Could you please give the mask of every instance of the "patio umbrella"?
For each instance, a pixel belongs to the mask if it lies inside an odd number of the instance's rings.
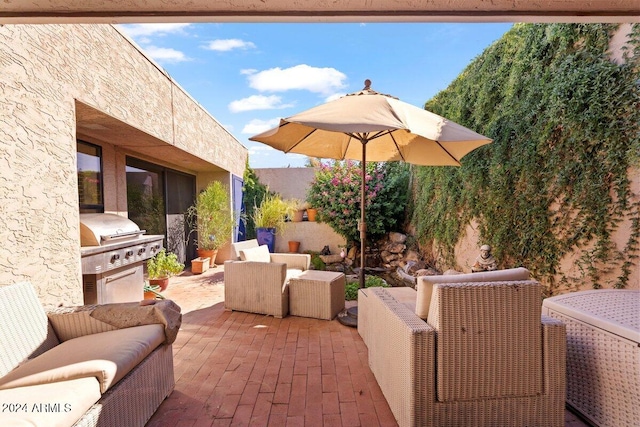
[[[381,162],[402,161],[418,165],[435,166],[460,166],[460,159],[475,148],[490,143],[490,139],[431,112],[401,101],[392,96],[378,93],[370,88],[371,81],[366,79],[364,89],[281,120],[278,127],[254,136],[250,140],[264,143],[286,153],[298,153],[313,157],[343,160],[348,159],[360,161],[362,166],[361,215],[359,226],[361,244],[360,287],[364,287],[365,245],[366,234],[365,213],[365,165],[367,161]]]

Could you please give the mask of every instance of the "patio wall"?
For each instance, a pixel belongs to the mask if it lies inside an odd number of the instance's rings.
[[[461,239],[455,250],[458,266],[447,266],[447,268],[454,268],[460,271],[469,272],[479,253],[479,248],[484,242],[479,241],[477,228],[476,224],[472,223],[466,227],[465,238]],[[568,254],[560,262],[560,274],[555,275],[556,282],[560,281],[563,275],[573,278],[579,278],[584,274],[579,268],[579,259],[584,250],[594,249],[591,246]],[[624,62],[623,55],[623,47],[628,41],[627,35],[632,31],[631,24],[621,24],[617,32],[610,41],[610,57],[613,62],[620,64]],[[619,224],[617,231],[612,235],[612,241],[616,246],[617,250],[622,251],[627,243],[631,230],[631,218],[627,218]],[[606,288],[611,288],[621,273],[620,266],[600,265],[599,269],[602,274],[600,284]],[[635,195],[634,199],[630,200],[630,204],[636,203],[640,193],[640,168],[632,168],[628,172],[631,193]],[[636,258],[634,263],[631,267],[627,289],[640,289],[640,262]],[[569,289],[562,285],[558,290],[558,294],[573,290],[583,290],[592,289],[592,283],[587,280],[579,280]]]
[[[324,223],[304,221],[288,223],[282,235],[276,236],[276,252],[288,252],[288,240],[301,241],[300,251],[321,251],[325,245],[329,245],[330,249],[334,255],[340,252],[339,246],[346,243],[345,238],[336,233],[331,227]],[[315,175],[315,168],[307,167],[300,168],[259,168],[253,169],[262,184],[268,186],[269,190],[279,193],[284,199],[295,199],[306,200],[306,194]]]
[[[131,41],[110,25],[5,25],[0,27],[0,212],[0,285],[29,279],[35,285],[40,297],[48,305],[83,303],[80,262],[79,221],[76,163],[76,136],[104,146],[105,210],[126,215],[126,199],[123,195],[124,159],[128,154],[195,175],[199,186],[203,185],[198,177],[212,174],[229,182],[231,175],[242,176],[248,151]],[[101,139],[98,123],[106,123],[113,128],[112,133]]]
[[[471,267],[479,253],[479,247],[485,243],[479,240],[477,225],[473,222],[466,227],[466,236],[456,245],[455,252],[458,266],[446,266],[464,272],[471,272]],[[579,267],[579,258],[582,253],[574,251],[563,258],[560,263],[560,273],[555,278],[557,283],[563,275],[575,278],[582,277],[582,273]],[[631,220],[628,218],[619,224],[618,230],[612,236],[612,241],[616,246],[618,250],[623,250],[631,233]],[[612,288],[614,283],[621,272],[619,266],[607,272],[613,266],[607,265],[599,265],[602,276],[600,283],[604,288]],[[627,289],[640,289],[640,266],[637,258],[631,268]],[[585,290],[592,289],[592,283],[586,279],[576,282],[570,289],[562,285],[556,293],[564,293],[570,290]],[[630,171],[629,177],[632,182],[631,188],[633,193],[640,194],[640,168]],[[593,247],[586,247],[587,251]]]

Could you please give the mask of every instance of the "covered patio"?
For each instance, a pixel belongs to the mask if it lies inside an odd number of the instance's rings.
[[[367,349],[356,329],[344,326],[336,320],[330,321],[290,316],[280,319],[270,316],[224,311],[224,281],[222,265],[199,275],[193,275],[188,271],[173,279],[164,295],[182,306],[183,323],[174,346],[174,355],[176,386],[174,391],[163,403],[148,423],[148,427],[165,426],[195,427],[213,426],[397,426],[396,421],[368,365]],[[565,427],[587,426],[571,412],[565,411]]]

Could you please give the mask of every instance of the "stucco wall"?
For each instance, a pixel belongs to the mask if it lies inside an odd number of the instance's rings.
[[[345,246],[346,242],[345,238],[339,235],[328,225],[324,223],[304,221],[302,222],[288,222],[282,234],[276,236],[275,252],[289,252],[288,241],[299,241],[300,245],[299,252],[310,251],[320,252],[328,244],[332,254],[338,254],[340,251],[340,246]]]
[[[282,234],[276,237],[276,252],[288,252],[288,240],[301,241],[300,251],[320,251],[328,244],[332,253],[339,253],[339,245],[345,245],[345,239],[334,231],[329,225],[323,223],[303,221],[305,222],[288,222]],[[270,191],[278,193],[285,199],[298,199],[304,201],[308,190],[315,175],[315,169],[310,167],[300,168],[258,168],[254,170],[261,184],[268,186]]]
[[[559,266],[559,273],[554,277],[557,284],[564,276],[569,279],[569,284],[560,284],[554,292],[563,293],[570,291],[592,289],[592,282],[585,276],[586,272],[581,270],[579,260],[583,250],[587,250],[590,248],[581,248],[581,250],[571,252],[562,259]],[[457,265],[453,266],[443,264],[441,268],[446,269],[450,268],[465,272],[471,272],[471,267],[479,253],[480,246],[486,242],[480,241],[477,225],[473,222],[467,226],[465,235],[456,246],[455,253]],[[615,245],[617,250],[622,251],[627,243],[631,230],[631,219],[627,218],[619,224],[618,229],[612,234],[612,241]],[[621,272],[619,264],[615,266],[600,264],[596,266],[602,274],[600,284],[605,288],[612,288]],[[636,258],[634,263],[631,267],[627,289],[640,289],[640,264]],[[640,170],[634,169],[629,172],[629,177],[631,181],[631,190],[635,195],[640,195]],[[630,202],[637,202],[637,199]],[[527,267],[526,263],[522,266]]]
[[[281,194],[283,198],[290,199],[299,199],[304,201],[308,190],[315,175],[315,169],[310,167],[304,167],[300,168],[257,168],[253,170],[259,179],[260,183],[269,187],[269,190]]]
[[[242,176],[247,150],[151,61],[142,54],[132,42],[110,25],[0,25],[0,191],[0,285],[28,279],[35,285],[40,297],[47,305],[78,304],[83,302],[80,263],[79,227],[76,164],[76,100],[93,108],[157,140],[173,151],[176,147],[193,152],[204,161],[198,166],[202,172],[209,163],[212,169]],[[124,213],[120,188],[107,209]],[[125,153],[107,149],[108,163],[121,164]],[[112,176],[104,178],[117,181],[124,170]]]

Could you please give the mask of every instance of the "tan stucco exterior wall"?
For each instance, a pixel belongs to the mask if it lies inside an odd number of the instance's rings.
[[[305,222],[288,222],[282,234],[277,236],[275,247],[276,252],[288,252],[288,240],[301,241],[300,251],[321,251],[327,244],[333,254],[339,253],[339,247],[346,244],[345,238],[336,233],[329,225],[323,223],[303,221]],[[268,186],[269,190],[278,193],[285,199],[298,199],[304,201],[315,175],[315,169],[311,167],[303,167],[301,168],[258,168],[254,171],[261,184]]]
[[[558,287],[554,292],[559,293],[565,293],[571,291],[592,289],[593,283],[585,276],[586,272],[581,270],[579,259],[584,250],[589,250],[589,247],[569,253],[560,261],[559,272],[554,278]],[[480,245],[487,243],[479,240],[478,227],[473,222],[467,226],[465,235],[456,246],[455,253],[457,265],[453,266],[447,265],[442,265],[443,270],[449,268],[469,273],[479,253]],[[618,251],[623,251],[631,232],[631,219],[627,218],[619,224],[618,228],[612,236],[612,241]],[[599,284],[606,288],[612,288],[621,272],[619,263],[615,266],[599,264],[598,268],[602,274]],[[640,289],[640,264],[637,259],[631,267],[627,289]],[[640,170],[635,169],[630,171],[629,176],[631,180],[631,191],[636,195],[640,195]],[[566,284],[559,284],[563,276],[570,281]],[[523,266],[527,267],[526,262]]]
[[[298,199],[304,201],[311,183],[315,175],[315,169],[311,167],[300,167],[296,168],[258,168],[253,170],[259,179],[261,184],[268,186],[270,191],[276,192],[286,199]]]
[[[25,280],[32,281],[45,305],[78,304],[83,302],[80,263],[79,224],[76,165],[76,136],[87,135],[102,146],[104,155],[105,210],[126,215],[124,160],[129,153],[196,175],[214,171],[228,181],[231,174],[242,176],[248,151],[151,60],[144,56],[133,43],[110,25],[3,25],[0,30],[0,219],[0,285]],[[104,140],[94,127],[77,127],[76,115],[83,111],[83,124],[89,124],[93,110],[116,127]],[[146,147],[122,147],[119,142],[108,144],[119,135],[127,136],[135,131],[136,140]]]

